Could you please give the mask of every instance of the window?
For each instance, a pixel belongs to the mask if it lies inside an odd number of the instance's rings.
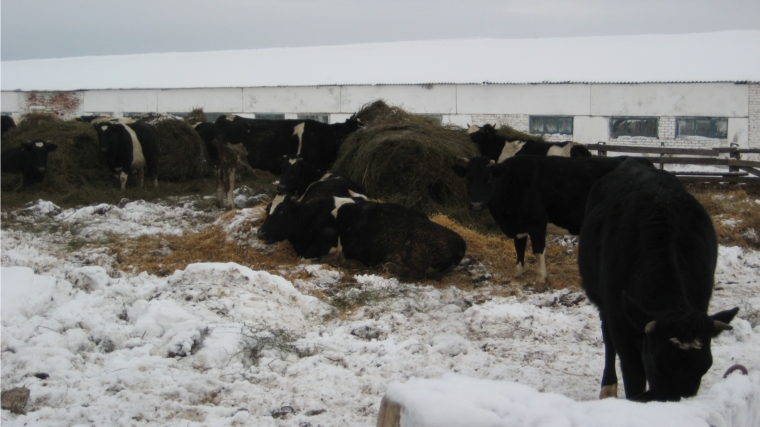
[[[569,116],[530,116],[530,133],[537,134],[562,134],[573,135],[573,117]]]
[[[255,115],[255,119],[274,120],[284,120],[286,115],[282,114],[262,114],[256,113]]]
[[[727,138],[727,126],[728,122],[727,118],[678,118],[676,134],[678,136],[698,136],[712,138],[719,138],[723,139]]]
[[[313,120],[324,123],[328,123],[329,119],[328,115],[310,114],[298,114],[298,119],[301,120]]]
[[[658,137],[658,119],[649,117],[613,117],[611,120],[611,137],[628,136],[635,136]]]

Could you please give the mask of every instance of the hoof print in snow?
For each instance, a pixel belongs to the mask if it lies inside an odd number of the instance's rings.
[[[293,407],[289,406],[282,406],[281,408],[277,410],[273,410],[271,413],[272,417],[278,419],[286,419],[290,416],[296,413],[296,412]]]
[[[99,346],[103,352],[107,354],[113,352],[115,349],[115,343],[110,339],[106,338],[99,343]]]
[[[10,411],[15,414],[25,414],[26,412],[25,408],[30,396],[30,389],[23,387],[17,387],[9,390],[2,391],[0,399],[2,403],[2,408]]]
[[[373,339],[381,340],[386,338],[387,334],[379,328],[372,326],[368,325],[364,325],[357,328],[351,331],[351,335],[353,335],[365,340],[369,341]]]

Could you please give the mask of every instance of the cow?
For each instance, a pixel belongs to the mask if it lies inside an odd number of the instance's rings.
[[[214,142],[216,135],[216,127],[214,123],[206,122],[199,122],[192,125],[192,127],[199,135],[203,141],[214,167],[218,168],[220,159],[219,150]]]
[[[337,158],[337,152],[344,137],[362,126],[354,115],[343,123],[327,124],[312,120],[265,120],[244,118],[236,115],[227,115],[218,117],[215,123],[217,135],[221,135],[225,141],[235,144],[243,144],[248,152],[248,162],[252,168],[271,172],[276,175],[281,175],[282,157],[291,154],[298,154],[319,168],[328,169]]]
[[[678,179],[670,173],[645,166],[632,160],[626,160],[617,169],[601,178],[592,186],[585,211],[586,218],[580,232],[578,262],[583,287],[588,297],[599,309],[605,350],[605,361],[600,398],[617,397],[616,354],[620,359],[626,398],[639,401],[674,401],[696,395],[702,378],[712,364],[711,339],[723,331],[732,329],[729,323],[738,312],[738,307],[708,316],[707,311],[713,288],[718,246],[711,218],[697,200],[686,191]]]
[[[16,124],[14,120],[11,116],[7,115],[2,115],[1,122],[0,121],[1,131],[1,135],[4,136],[7,132],[16,127]]]
[[[362,199],[337,197],[318,199],[308,203],[299,202],[286,195],[278,195],[267,208],[267,217],[257,234],[260,239],[270,242],[289,240],[300,257],[322,261],[336,261],[343,264],[365,266],[383,265],[402,277],[439,279],[444,274],[457,266],[463,257],[466,249],[465,241],[456,233],[429,220],[426,215],[395,204],[366,201]]]
[[[349,190],[359,194],[363,192],[360,186],[349,179],[336,176],[326,171],[317,169],[314,165],[295,155],[284,156],[282,170],[282,174],[278,186],[278,192],[292,194],[296,196],[301,196],[316,183],[322,181],[339,182],[341,186],[345,188],[344,195]],[[351,197],[347,195],[344,197]]]
[[[300,202],[304,203],[319,199],[336,197],[368,200],[367,196],[363,194],[362,190],[359,185],[347,178],[336,176],[328,176],[310,184],[297,199]],[[277,194],[291,194],[293,193],[279,192]]]
[[[528,236],[532,243],[533,254],[538,257],[538,282],[544,282],[547,276],[545,262],[545,241],[547,233],[578,235],[583,222],[585,206],[589,191],[594,182],[614,169],[624,161],[625,157],[583,157],[519,156],[508,158],[499,163],[482,155],[465,161],[467,165],[452,165],[455,174],[466,178],[469,208],[476,211],[487,208],[504,234],[513,239],[517,256],[515,277],[524,273],[524,257]],[[652,165],[648,160],[640,159],[645,164]]]
[[[159,154],[159,146],[157,133],[151,125],[139,122],[135,123],[122,123],[108,121],[92,124],[97,132],[101,153],[105,158],[110,171],[119,178],[122,190],[124,190],[129,175],[133,169],[139,169],[140,187],[144,186],[144,170],[147,166],[149,176],[153,178],[154,187],[158,186],[157,177]]]
[[[18,173],[22,174],[24,184],[40,182],[43,180],[47,165],[48,153],[56,150],[59,146],[49,141],[38,140],[24,142],[21,146],[7,150],[2,153],[1,169],[3,173]]]
[[[489,158],[497,162],[501,162],[506,159],[518,155],[534,155],[576,157],[592,157],[591,153],[584,146],[571,141],[567,141],[556,143],[526,140],[498,134],[494,125],[487,124],[481,127],[473,125],[468,128],[470,139],[479,147],[481,155]]]

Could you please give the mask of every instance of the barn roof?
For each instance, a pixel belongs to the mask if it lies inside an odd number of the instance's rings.
[[[760,82],[760,30],[685,34],[523,39],[493,39],[483,38],[360,44],[332,46],[179,53],[162,53],[9,61],[2,62],[1,90],[169,89],[176,88],[266,87],[287,86],[444,84],[617,83],[684,82]]]

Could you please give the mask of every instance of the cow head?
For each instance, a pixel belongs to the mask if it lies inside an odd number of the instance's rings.
[[[297,196],[302,194],[311,183],[320,179],[326,173],[318,169],[310,163],[295,155],[285,155],[283,157],[280,180],[278,187],[278,193],[286,193],[293,194]]]
[[[49,141],[44,141],[39,139],[37,140],[24,142],[21,147],[24,152],[28,153],[27,155],[30,162],[27,167],[30,167],[33,172],[37,174],[45,174],[48,157],[48,153],[57,150],[57,145]]]
[[[121,125],[114,122],[106,121],[101,121],[92,124],[97,133],[100,150],[102,154],[108,154],[111,149],[118,143],[118,133],[116,127]]]
[[[467,191],[469,202],[469,209],[479,211],[486,207],[491,198],[494,188],[494,180],[499,171],[495,171],[496,163],[492,160],[482,156],[469,159],[462,159],[462,163],[452,166],[453,171],[459,176],[466,178]]]
[[[357,116],[358,115],[354,114],[348,118],[345,122],[348,126],[349,127],[348,132],[353,132],[361,128],[364,128],[365,126]]]
[[[739,311],[738,307],[711,315],[694,311],[670,311],[653,314],[648,312],[625,293],[623,293],[623,311],[629,322],[643,334],[642,355],[649,390],[633,399],[640,401],[677,401],[684,397],[696,396],[702,377],[712,365],[711,339],[723,331],[732,329],[729,323]]]
[[[257,238],[269,243],[279,242],[287,239],[293,235],[297,228],[298,222],[298,217],[297,213],[298,207],[298,202],[294,201],[289,194],[278,194],[267,207],[266,210],[267,216],[257,233]]]

